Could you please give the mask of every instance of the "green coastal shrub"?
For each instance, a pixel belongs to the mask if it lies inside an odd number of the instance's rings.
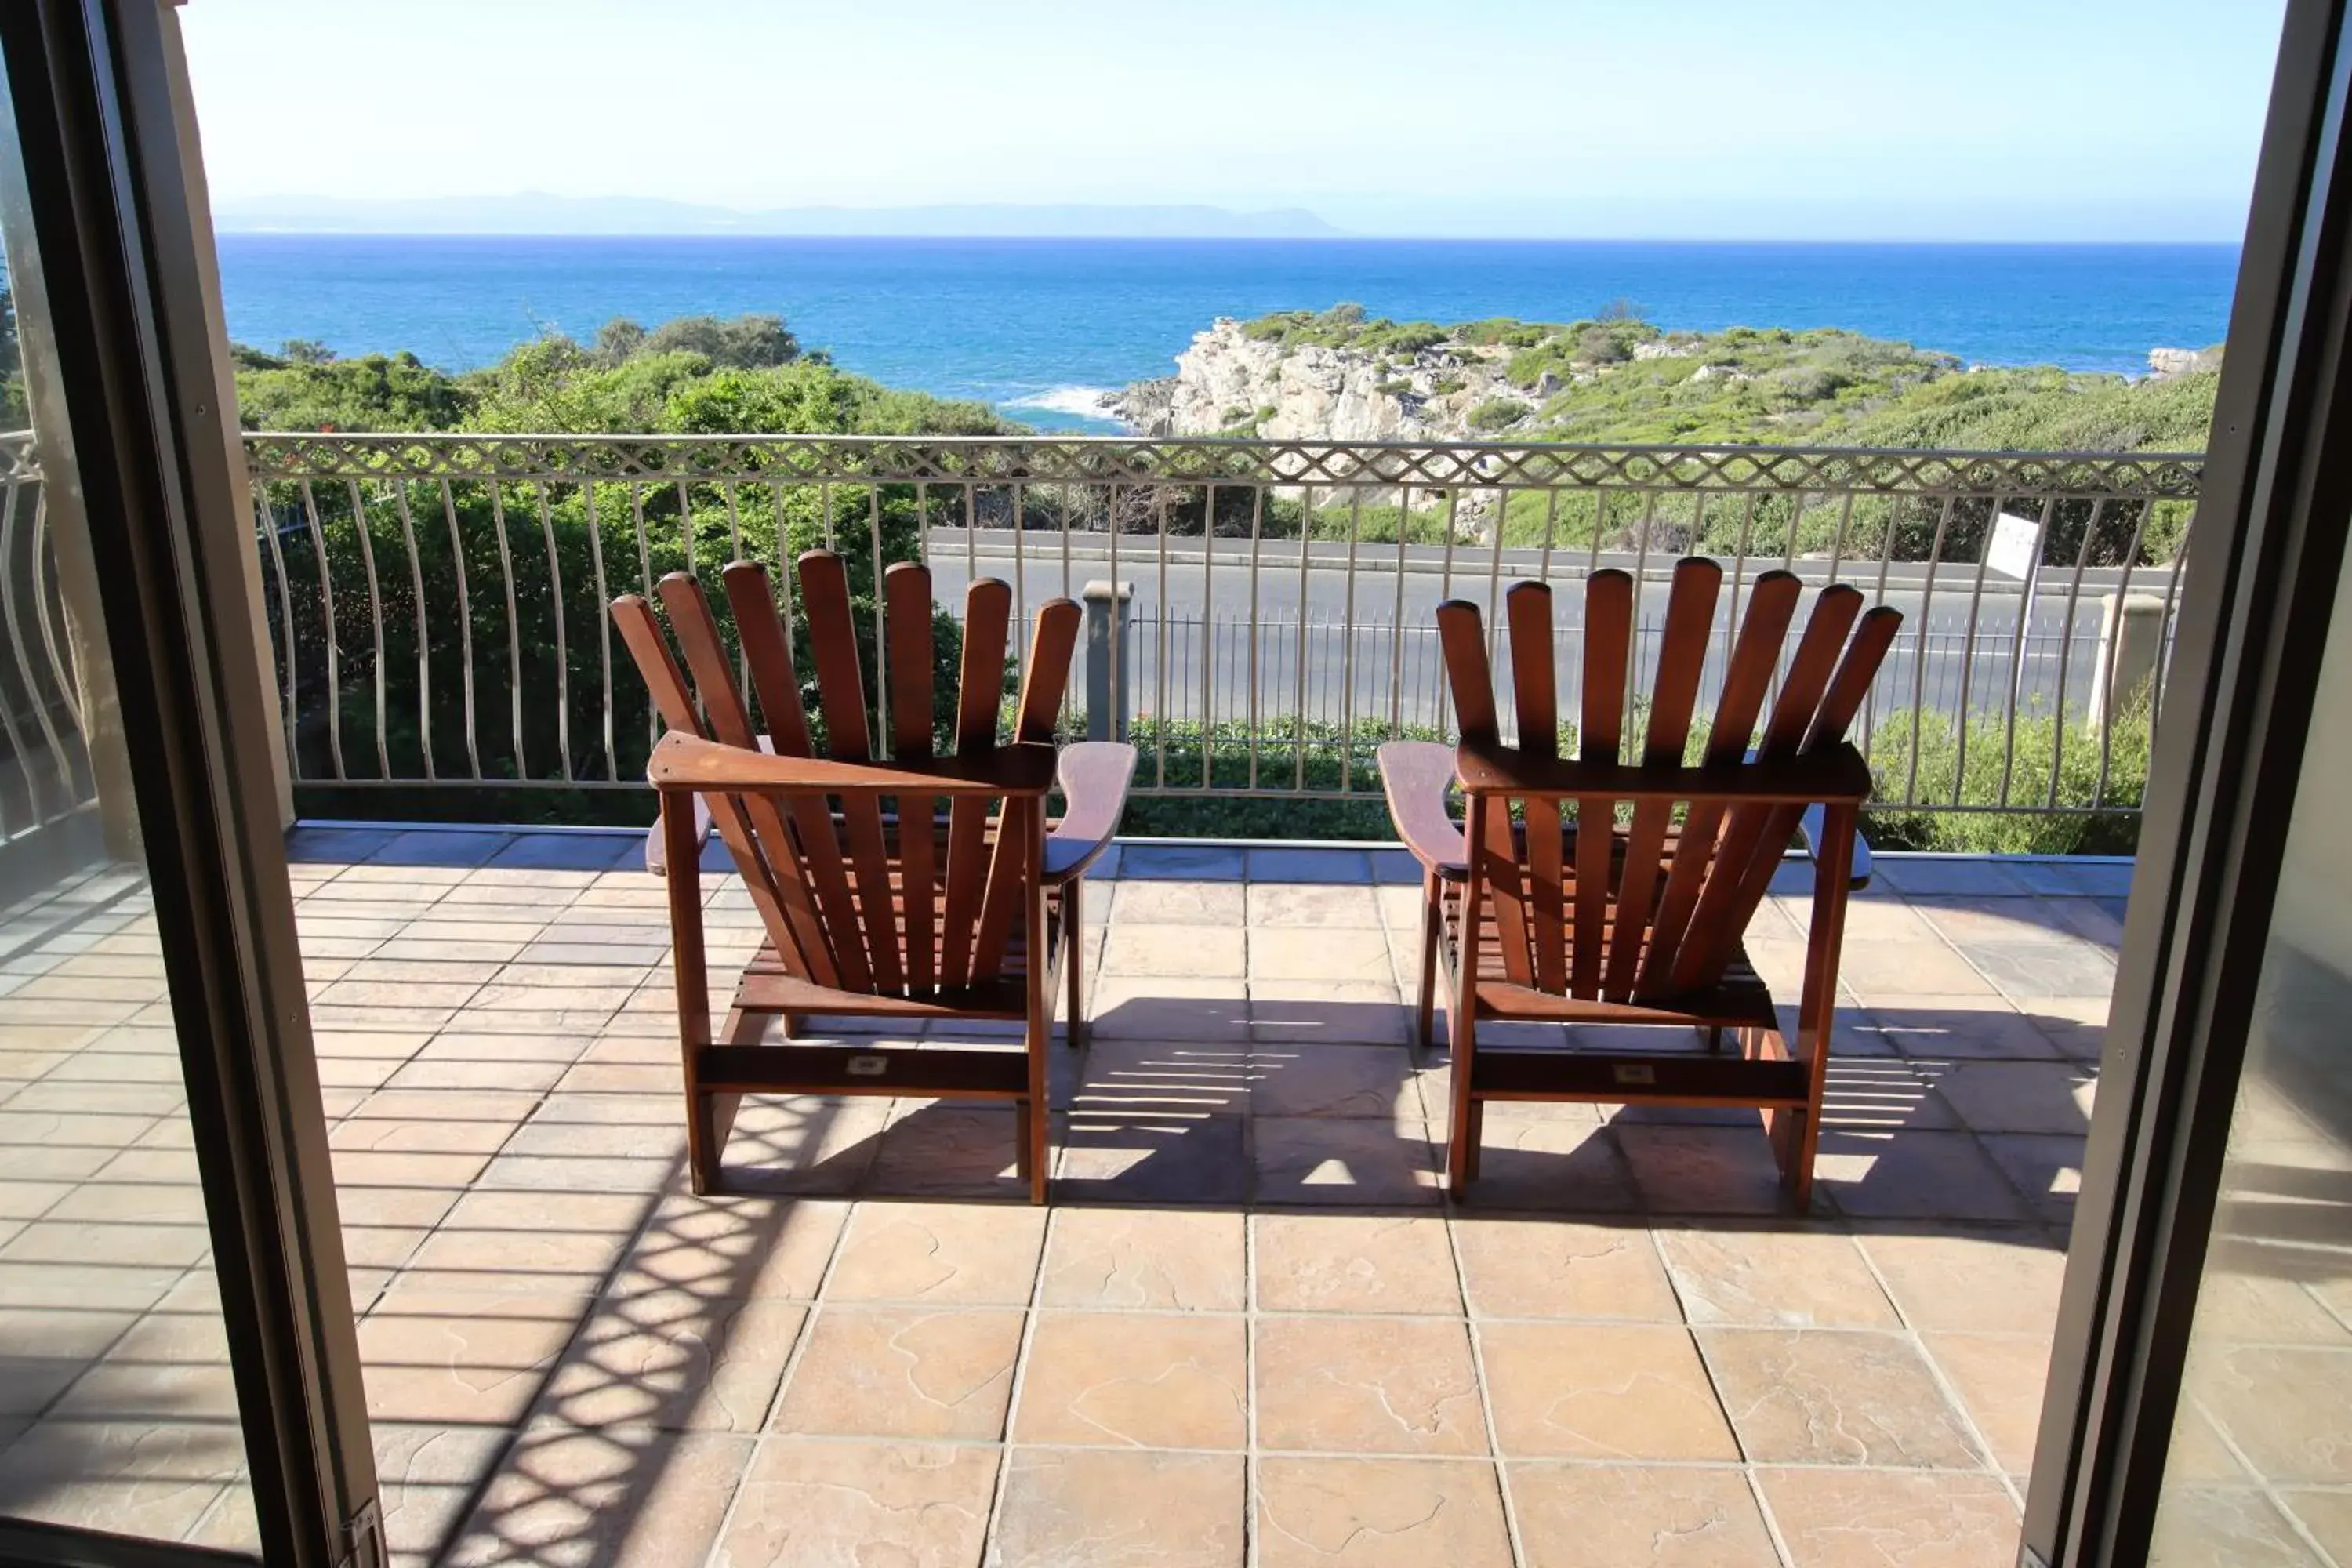
[[[1515,399],[1498,397],[1483,401],[1469,410],[1465,416],[1467,424],[1475,430],[1488,431],[1507,427],[1525,417],[1530,411],[1528,405]]]

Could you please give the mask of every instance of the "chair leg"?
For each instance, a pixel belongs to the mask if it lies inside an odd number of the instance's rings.
[[[1019,1105],[1015,1129],[1020,1146],[1016,1158],[1017,1170],[1028,1182],[1030,1202],[1041,1205],[1047,1202],[1050,1173],[1050,1099],[1048,1069],[1052,1025],[1051,976],[1042,963],[1032,967],[1027,982],[1024,1045],[1028,1078],[1027,1093]],[[1031,896],[1030,930],[1045,931],[1045,902],[1041,887]],[[1041,839],[1043,833],[1041,817],[1036,830]]]
[[[1066,948],[1064,961],[1066,970],[1066,1008],[1065,1028],[1066,1042],[1072,1049],[1085,1046],[1088,1036],[1084,1009],[1084,979],[1083,958],[1085,937],[1081,899],[1082,877],[1069,880],[1063,889],[1063,916]]]
[[[1415,1042],[1417,1050],[1425,1053],[1433,1046],[1433,1006],[1442,918],[1442,893],[1439,879],[1433,870],[1424,870],[1423,929]]]
[[[1447,1145],[1447,1192],[1456,1201],[1464,1196],[1468,1182],[1476,1176],[1478,1139],[1483,1120],[1472,1089],[1473,1027],[1474,1003],[1460,986],[1449,1013],[1450,1033],[1451,1125]]]
[[[721,1161],[742,1097],[740,1093],[705,1091],[694,1082],[690,1067],[687,1094],[689,1178],[696,1195],[709,1195],[722,1191]],[[730,1009],[719,1032],[719,1040],[730,1046],[754,1044],[762,1037],[767,1015],[734,1006]],[[699,1061],[700,1047],[688,1047],[688,1061]]]

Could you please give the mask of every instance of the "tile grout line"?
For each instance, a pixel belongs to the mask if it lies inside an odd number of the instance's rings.
[[[774,1426],[793,1379],[812,1343],[828,1289],[859,1206],[855,1199],[844,1203],[842,1217],[807,1303],[795,1337],[758,1426],[751,1433],[751,1447],[714,1529],[709,1546],[701,1559],[706,1563],[716,1563],[742,1503],[751,1473],[775,1433]],[[773,1200],[797,1205],[810,1200],[795,1196]]]
[[[1751,1463],[1744,1463],[1738,1468],[1767,1533],[1780,1563],[1793,1567],[1798,1560],[1765,1493],[1759,1467]]]
[[[1854,1248],[1896,1315],[1905,1337],[1927,1370],[1937,1391],[1977,1448],[1982,1459],[1978,1473],[1991,1473],[2021,1516],[2025,1500],[2000,1463],[1994,1447],[1932,1350],[1874,1260],[1857,1237]],[[2045,1369],[2043,1387],[2046,1392],[2049,1378]]]
[[[1242,1217],[1244,1277],[1244,1389],[1245,1426],[1244,1435],[1242,1539],[1244,1568],[1258,1568],[1263,1557],[1262,1532],[1258,1526],[1263,1500],[1257,1384],[1259,1307],[1256,1215],[1244,1205]]]
[[[1016,1349],[1000,1433],[997,1469],[983,1522],[981,1562],[982,1568],[998,1558],[1002,1521],[1014,1453],[1013,1426],[1025,1384],[1038,1324],[1045,1264],[1059,1215],[1049,1203],[1046,1206],[1045,1223],[1040,1227],[1038,1247]],[[1049,1112],[1050,1105],[1035,1113]]]
[[[2188,1402],[2206,1423],[2233,1459],[2252,1479],[2256,1489],[2287,1522],[2303,1544],[2313,1551],[2321,1563],[2336,1568],[2337,1557],[2322,1544],[2300,1515],[2286,1500],[2275,1483],[2254,1463],[2221,1421],[2216,1418],[2200,1397],[2188,1395]],[[2159,1498],[2158,1513],[2160,1518],[2163,1500]]]
[[[2026,1191],[2023,1184],[1984,1141],[1985,1135],[1969,1118],[1959,1113],[1957,1108],[1950,1108],[1959,1127],[1967,1135],[1972,1147],[2000,1176],[2005,1185],[2021,1200],[2030,1217],[2047,1222],[2044,1213],[2035,1194]],[[1940,924],[1916,910],[1909,893],[1903,894],[1905,906],[1913,910],[1923,925],[1990,988],[1994,995],[2013,1013],[2021,1017],[2026,1016],[2007,992],[1969,956],[1952,937],[1944,931]],[[2057,1049],[2055,1041],[2049,1041],[2053,1050],[2057,1052],[2057,1059],[2070,1069],[2078,1073],[2083,1072],[2084,1065],[2074,1061]],[[2088,1076],[2095,1086],[2097,1075],[2094,1069]],[[2004,1476],[2004,1489],[2015,1493]],[[1934,1085],[1928,1084],[1928,1089],[1934,1093]]]
[[[1766,1506],[1755,1461],[1751,1458],[1718,1384],[1711,1359],[1707,1356],[1689,1318],[1689,1302],[1654,1225],[1645,1224],[1643,1228],[1678,1310],[1685,1332],[1689,1336],[1694,1355],[1698,1360],[1719,1413],[1739,1455],[1738,1469],[1749,1491],[1782,1568],[1794,1568],[1795,1557]]]
[[[1490,1385],[1481,1339],[1472,1310],[1470,1288],[1454,1226],[1459,1215],[1451,1199],[1445,1199],[1437,1217],[1444,1234],[1461,1310],[1463,1325],[1488,1448],[1488,1462],[1503,1520],[1507,1548],[1516,1568],[1527,1568],[1529,1560],[1491,1403]]]

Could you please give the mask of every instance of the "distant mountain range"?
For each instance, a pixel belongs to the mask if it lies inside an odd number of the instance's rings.
[[[1336,237],[1342,232],[1299,207],[1246,212],[1205,205],[959,205],[863,208],[827,206],[746,210],[653,198],[557,196],[541,192],[503,196],[458,196],[392,200],[297,196],[225,202],[215,207],[215,226],[222,231],[317,234],[904,237],[1305,238]]]

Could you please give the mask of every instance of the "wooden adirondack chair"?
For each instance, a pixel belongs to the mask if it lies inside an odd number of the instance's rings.
[[[1769,572],[1755,581],[1699,766],[1683,765],[1722,574],[1712,560],[1687,558],[1674,571],[1641,760],[1620,759],[1634,597],[1628,574],[1602,570],[1586,582],[1586,650],[1576,758],[1560,757],[1549,588],[1520,582],[1507,595],[1519,743],[1502,745],[1485,631],[1475,605],[1443,604],[1436,614],[1462,737],[1458,749],[1391,742],[1378,757],[1397,830],[1424,865],[1425,922],[1419,1029],[1426,1045],[1441,948],[1450,991],[1452,1095],[1447,1185],[1457,1197],[1475,1175],[1486,1103],[1509,1099],[1758,1107],[1784,1180],[1801,1209],[1809,1203],[1858,811],[1871,786],[1868,764],[1844,738],[1902,620],[1884,606],[1861,615],[1862,595],[1837,585],[1820,594],[1752,753],[1748,750],[1801,592],[1795,574]],[[1808,808],[1820,810],[1814,893],[1795,1046],[1782,1037],[1772,995],[1747,961],[1741,940]],[[1679,1052],[1497,1049],[1476,1045],[1476,1026],[1486,1020],[1696,1026],[1704,1048]],[[1447,811],[1446,791],[1458,782],[1467,819],[1457,828]]]
[[[1099,742],[1054,750],[1053,721],[1070,668],[1081,611],[1065,598],[1040,606],[1012,744],[996,743],[1011,595],[1003,581],[977,580],[967,592],[954,756],[934,756],[932,608],[929,572],[903,563],[885,574],[891,759],[874,760],[845,572],[838,556],[817,550],[797,563],[828,754],[814,755],[788,634],[762,565],[737,561],[722,575],[767,735],[758,734],[700,584],[680,572],[657,585],[693,682],[678,668],[650,604],[635,594],[615,599],[611,611],[668,729],[647,767],[661,801],[661,854],[648,860],[667,873],[694,1191],[712,1192],[736,1107],[744,1093],[876,1094],[1004,1100],[1016,1107],[1016,1163],[1036,1203],[1047,1194],[1046,1049],[1057,967],[1067,983],[1070,1037],[1081,1034],[1080,879],[1116,829],[1135,761],[1132,747]],[[698,863],[701,841],[715,825],[764,925],[767,940],[741,975],[717,1043],[712,1040]],[[797,1020],[812,1015],[1024,1023],[1026,1051],[761,1044],[770,1019],[781,1018],[787,1043]],[[1068,807],[1057,825],[1046,818],[1047,795],[1058,781]]]

